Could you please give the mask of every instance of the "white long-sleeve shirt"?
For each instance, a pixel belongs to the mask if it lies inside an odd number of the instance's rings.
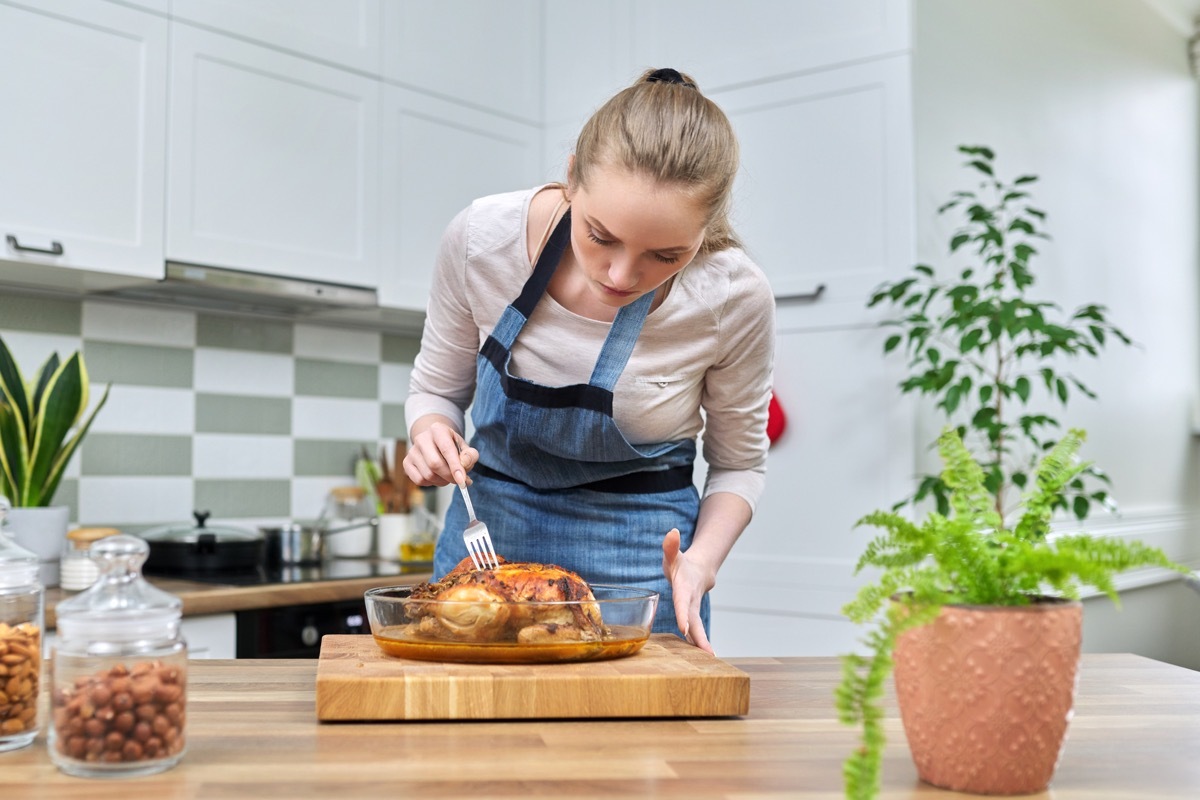
[[[630,443],[643,444],[701,437],[703,457],[709,468],[704,493],[733,492],[754,508],[763,489],[767,448],[766,425],[774,352],[774,300],[766,277],[742,250],[734,248],[697,258],[677,275],[664,301],[648,315],[631,357],[614,390],[613,419]],[[526,230],[531,199],[542,187],[479,198],[452,220],[443,235],[420,350],[414,364],[405,411],[409,425],[430,412],[445,415],[464,431],[465,412],[474,396],[477,353],[507,305],[516,299],[533,268],[528,255]],[[513,345],[510,370],[523,379],[551,387],[587,382],[611,324],[569,312],[546,292]]]

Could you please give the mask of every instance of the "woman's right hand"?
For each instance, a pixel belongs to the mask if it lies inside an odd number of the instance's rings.
[[[478,462],[479,455],[477,450],[469,446],[464,438],[443,418],[431,414],[432,420],[420,419],[412,426],[410,446],[403,462],[404,471],[413,482],[420,486],[442,486],[453,484],[472,483],[466,473]]]

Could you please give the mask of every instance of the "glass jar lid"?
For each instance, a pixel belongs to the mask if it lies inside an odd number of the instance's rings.
[[[15,543],[9,536],[5,528],[8,511],[11,507],[10,501],[0,494],[0,588],[10,588],[24,586],[38,582],[39,563],[37,555]]]
[[[90,554],[99,571],[99,576],[91,586],[76,596],[57,604],[56,611],[58,629],[65,638],[87,638],[91,640],[123,642],[174,638],[177,634],[182,613],[182,600],[151,585],[142,577],[141,568],[149,554],[150,545],[139,537],[121,534],[100,539],[91,546]]]

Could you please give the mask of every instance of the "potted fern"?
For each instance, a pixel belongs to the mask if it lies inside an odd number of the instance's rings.
[[[874,626],[865,641],[868,653],[845,655],[836,703],[842,722],[861,727],[861,745],[844,763],[846,796],[855,800],[877,796],[885,738],[882,701],[888,676],[893,672],[905,732],[920,778],[939,787],[980,794],[1023,794],[1041,791],[1048,785],[1060,753],[1072,704],[1081,637],[1082,607],[1076,598],[1081,587],[1094,587],[1118,602],[1113,576],[1141,565],[1188,571],[1144,543],[1079,534],[1051,536],[1051,518],[1076,479],[1092,466],[1075,458],[1085,433],[1070,429],[1036,464],[1008,525],[997,511],[985,468],[972,456],[955,428],[946,427],[936,443],[944,465],[940,476],[949,513],[932,510],[917,524],[893,510],[874,511],[859,522],[884,531],[867,545],[856,568],[879,570],[843,610],[852,621]]]
[[[77,351],[64,361],[54,352],[30,381],[26,380],[7,345],[0,337],[0,496],[6,497],[14,507],[8,514],[8,524],[16,541],[39,555],[43,563],[43,583],[56,585],[56,565],[69,520],[69,508],[51,505],[67,466],[108,396],[109,386],[89,414],[90,381],[82,354]]]
[[[1049,783],[1065,733],[1080,648],[1082,608],[1075,598],[1082,587],[1098,588],[1117,602],[1113,576],[1138,566],[1181,568],[1147,545],[1086,535],[1050,536],[1050,521],[1058,511],[1084,521],[1097,506],[1115,509],[1104,472],[1075,458],[1085,436],[1078,429],[1063,433],[1051,410],[1076,395],[1096,396],[1068,367],[1073,359],[1097,357],[1111,342],[1132,343],[1107,317],[1107,308],[1091,302],[1066,315],[1054,303],[1029,297],[1036,278],[1031,264],[1046,234],[1046,213],[1035,206],[1030,191],[1038,176],[1024,174],[1009,182],[997,176],[994,151],[983,146],[960,146],[975,187],[954,193],[937,211],[961,215],[949,241],[949,255],[962,264],[941,274],[930,264],[917,264],[910,275],[877,288],[867,305],[892,308],[883,353],[904,354],[909,369],[900,391],[930,398],[945,424],[935,444],[943,463],[939,474],[919,476],[912,495],[859,521],[885,531],[864,548],[857,570],[879,570],[843,610],[852,621],[873,626],[865,642],[867,654],[845,656],[837,704],[842,721],[862,728],[862,744],[845,762],[846,796],[859,800],[877,795],[884,742],[882,696],[893,669],[903,724],[920,776],[934,785],[983,794],[1035,793]],[[919,523],[900,515],[904,509],[932,508]],[[925,704],[945,696],[953,702],[949,709]]]

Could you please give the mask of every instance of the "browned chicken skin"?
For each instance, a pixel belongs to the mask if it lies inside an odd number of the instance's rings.
[[[501,558],[497,569],[476,570],[468,557],[439,580],[421,584],[413,588],[410,596],[413,601],[430,600],[439,601],[428,605],[410,603],[410,617],[418,618],[417,629],[424,636],[475,642],[515,641],[525,643],[572,641],[593,641],[601,638],[604,630],[599,610],[589,586],[579,575],[556,565],[527,562],[508,562]]]

